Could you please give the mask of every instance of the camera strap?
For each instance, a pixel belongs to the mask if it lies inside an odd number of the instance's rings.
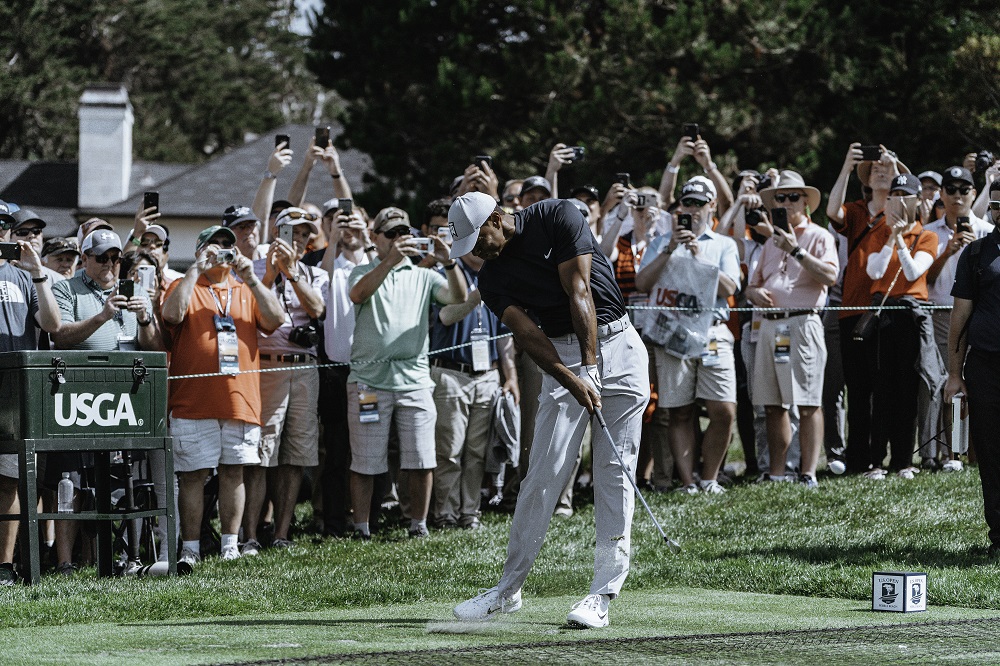
[[[106,304],[108,299],[114,289],[113,287],[105,294],[103,290],[99,289],[95,282],[92,281],[89,277],[85,276],[84,282],[88,287],[97,299],[102,309]],[[114,318],[121,329],[124,329],[124,316],[121,309],[117,309],[114,314]]]

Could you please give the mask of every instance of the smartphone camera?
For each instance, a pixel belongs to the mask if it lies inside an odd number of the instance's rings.
[[[279,238],[291,247],[294,243],[294,225],[281,225],[278,229]]]
[[[19,244],[15,242],[0,242],[0,259],[9,260],[19,260],[21,257],[21,248]]]
[[[971,233],[972,229],[969,217],[965,216],[961,216],[956,218],[956,229],[958,233],[969,232]]]
[[[626,187],[631,187],[630,174],[626,173],[622,173],[617,173],[615,182],[623,185]]]
[[[485,166],[492,168],[492,157],[489,155],[478,155],[473,158],[473,162],[477,167],[482,168]]]
[[[770,212],[772,227],[780,229],[786,232],[790,232],[787,216],[787,210],[784,208],[773,208]]]
[[[449,245],[453,243],[453,237],[451,233],[450,228],[446,226],[442,226],[438,228],[437,233],[438,238],[444,242]]]
[[[418,237],[413,239],[415,247],[420,251],[426,253],[432,252],[434,247],[433,239],[424,237]]]
[[[686,136],[692,141],[697,141],[700,134],[700,126],[696,123],[687,123],[683,125],[682,134]]]
[[[574,146],[570,148],[573,150],[573,155],[572,159],[574,162],[583,160],[585,157],[585,147],[581,146]]]
[[[315,128],[315,146],[325,149],[330,145],[330,127],[319,127]]]
[[[283,143],[285,144],[285,149],[290,148],[290,136],[283,134],[278,134],[275,138],[275,146],[276,148]]]
[[[159,212],[159,193],[156,191],[148,191],[143,193],[143,209],[146,210],[152,208],[156,209],[152,212],[154,213]]]
[[[880,145],[866,145],[860,147],[862,154],[862,160],[867,161],[880,161],[882,154],[882,150]]]
[[[117,294],[129,298],[135,297],[135,282],[130,279],[119,280]]]
[[[686,213],[682,213],[678,215],[678,227],[683,230],[689,231],[693,231],[693,219],[691,214]]]

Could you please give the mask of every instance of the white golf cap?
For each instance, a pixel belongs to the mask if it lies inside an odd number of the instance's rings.
[[[497,208],[497,202],[492,196],[479,192],[469,192],[455,199],[451,205],[448,215],[449,227],[454,240],[450,253],[451,258],[461,257],[471,252],[477,242],[480,230],[484,223]]]

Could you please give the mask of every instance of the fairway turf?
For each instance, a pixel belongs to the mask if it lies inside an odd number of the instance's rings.
[[[294,552],[272,552],[228,563],[210,557],[190,576],[178,579],[96,579],[93,568],[68,577],[47,576],[39,586],[0,589],[0,662],[80,663],[196,663],[270,659],[360,651],[462,647],[468,644],[616,637],[770,630],[993,616],[1000,607],[1000,566],[987,559],[978,474],[973,470],[957,474],[920,474],[912,482],[893,478],[880,483],[855,477],[824,479],[818,492],[792,484],[743,485],[719,496],[650,495],[648,499],[668,533],[682,542],[682,553],[671,556],[645,515],[637,512],[633,529],[632,570],[621,599],[613,603],[611,632],[574,632],[561,628],[570,605],[587,593],[593,565],[593,508],[584,503],[572,519],[555,519],[543,550],[525,586],[525,610],[503,624],[452,635],[451,606],[496,582],[501,570],[510,522],[509,516],[486,515],[483,530],[434,532],[429,539],[407,540],[402,528],[368,542],[301,539]],[[871,572],[878,570],[927,571],[930,612],[913,616],[870,613]]]

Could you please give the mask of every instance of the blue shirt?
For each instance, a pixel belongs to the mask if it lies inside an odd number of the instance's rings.
[[[738,285],[741,281],[740,265],[737,247],[733,239],[727,236],[718,234],[707,228],[697,239],[700,248],[696,259],[719,267],[720,275],[726,275]],[[672,229],[668,229],[665,233],[653,240],[645,252],[637,272],[641,272],[660,255],[661,250],[665,250],[672,236]],[[729,309],[727,298],[716,296],[715,314],[719,320],[726,321],[729,317]],[[678,245],[674,253],[689,252],[685,247]]]
[[[472,331],[477,328],[482,328],[491,338],[504,334],[507,330],[492,311],[481,302],[475,309],[462,320],[447,326],[440,321],[441,306],[432,307],[431,351],[466,344],[460,348],[437,354],[432,353],[430,357],[448,360],[473,366],[471,345],[468,345]],[[478,286],[478,274],[458,258],[457,262],[465,274],[470,293]],[[489,343],[490,363],[496,362],[498,357],[495,339]]]

